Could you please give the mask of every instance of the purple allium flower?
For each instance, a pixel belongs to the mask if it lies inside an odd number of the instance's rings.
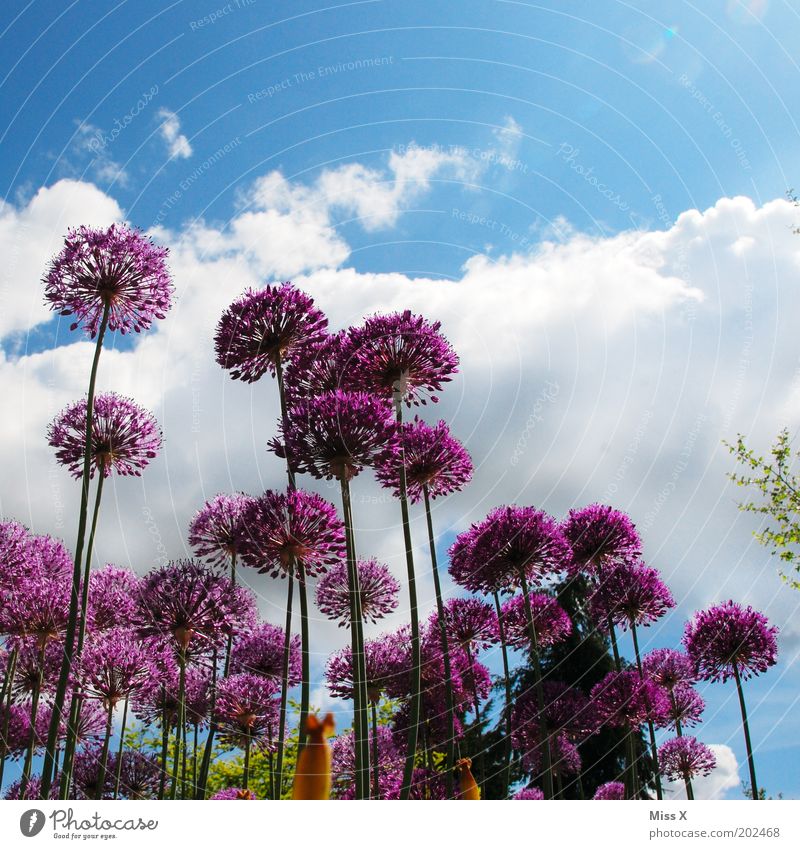
[[[147,654],[128,629],[114,628],[91,636],[84,647],[80,661],[80,676],[84,693],[88,698],[101,700],[106,707],[113,707],[120,701],[139,690],[145,685],[150,671]]]
[[[700,722],[700,718],[705,708],[705,703],[701,696],[690,685],[682,684],[675,687],[669,692],[667,718],[670,727],[677,727],[677,722],[683,727],[696,725]]]
[[[31,638],[12,638],[8,645],[18,648],[18,654],[12,691],[16,699],[21,701],[29,698],[38,686],[41,677],[41,694],[49,693],[59,675],[63,658],[63,649],[56,640],[47,640],[42,664],[41,647],[37,639]]]
[[[484,650],[497,643],[499,636],[497,616],[492,606],[476,598],[464,598],[457,597],[448,600],[444,605],[444,614],[446,630],[450,641],[465,650],[476,651]],[[435,611],[430,618],[430,628],[438,633],[438,617]]]
[[[30,741],[31,731],[31,709],[30,702],[20,704],[14,703],[10,705],[0,704],[0,733],[7,720],[8,724],[7,733],[4,740],[0,737],[0,745],[4,745],[4,750],[9,758],[16,759],[25,753]],[[37,726],[39,725],[37,717]]]
[[[764,672],[777,661],[777,628],[770,625],[766,616],[749,606],[745,607],[732,601],[728,601],[700,612],[686,625],[683,642],[701,678],[712,681],[725,681],[734,675],[734,668],[744,680]]]
[[[346,555],[344,527],[332,504],[316,494],[299,490],[286,492],[267,491],[249,505],[245,519],[248,535],[242,546],[242,557],[245,564],[273,577],[284,576],[289,573],[296,561],[302,561],[305,576],[314,576],[341,561]]]
[[[100,778],[102,755],[102,746],[97,742],[84,747],[80,752],[76,752],[73,763],[73,777],[74,785],[77,791],[77,798],[92,799],[100,798],[107,799],[113,796],[115,777],[113,770],[108,765],[109,757],[107,762],[102,791],[102,795],[98,794]]]
[[[660,578],[658,570],[633,562],[619,562],[604,570],[589,600],[590,614],[601,628],[610,620],[613,624],[626,628],[649,625],[675,606],[675,602],[669,590]]]
[[[448,798],[446,776],[442,773],[422,767],[414,768],[412,776],[409,798],[413,800],[443,800]]]
[[[98,471],[106,478],[112,474],[140,476],[142,471],[157,454],[162,444],[162,435],[155,417],[130,399],[108,391],[95,397],[92,427],[90,477]],[[55,418],[48,428],[48,444],[55,449],[58,461],[67,467],[74,478],[79,480],[83,473],[87,403],[86,399],[81,399],[68,407]]]
[[[357,567],[362,618],[366,621],[373,623],[386,616],[397,608],[400,585],[392,575],[388,567],[373,558],[366,560],[358,560]],[[320,580],[316,589],[316,603],[321,612],[331,619],[339,621],[339,627],[350,627],[350,595],[348,581],[348,564],[341,562],[333,566]]]
[[[335,334],[325,336],[312,343],[303,345],[295,351],[285,373],[285,384],[287,404],[291,407],[306,399],[315,397],[326,392],[347,388],[349,382],[347,372],[352,370],[355,365],[352,359],[352,348],[347,331],[341,331]]]
[[[239,628],[252,622],[255,612],[252,600],[245,589],[235,585],[215,567],[202,564],[193,560],[178,560],[152,571],[143,578],[140,599],[136,614],[136,625],[140,636],[175,640],[177,646],[186,650],[194,638],[207,645],[222,645],[227,635],[237,632]]]
[[[209,798],[212,800],[257,800],[257,798],[252,791],[234,787],[229,787],[218,791]]]
[[[581,771],[582,763],[577,747],[570,741],[566,734],[554,734],[549,738],[551,758],[551,766],[554,775],[563,775],[575,774]],[[515,749],[522,754],[522,767],[532,775],[534,779],[540,776],[543,770],[543,745],[537,729],[530,728],[527,733],[517,732],[513,738]]]
[[[562,529],[571,547],[573,555],[572,569],[594,571],[598,567],[610,562],[638,557],[641,552],[641,541],[635,527],[627,515],[609,506],[597,504],[593,504],[581,509],[570,511],[569,516],[563,524]]]
[[[0,615],[0,632],[8,635],[33,638],[41,647],[54,640],[60,640],[66,631],[68,623],[71,589],[68,583],[62,580],[51,580],[35,577],[18,580],[14,589],[5,600]]]
[[[106,566],[90,575],[88,621],[90,629],[95,632],[120,627],[129,627],[133,621],[140,589],[140,579],[132,570],[118,567],[108,563]]]
[[[628,669],[621,672],[611,671],[591,689],[591,697],[600,722],[611,726],[626,727],[637,727],[650,719],[656,724],[661,724],[668,711],[668,698],[664,689],[647,679],[641,679],[637,671]]]
[[[287,422],[279,422],[280,439],[273,439],[269,446],[279,457],[287,457],[293,470],[298,473],[307,473],[318,479],[351,480],[365,467],[382,462],[397,462],[397,429],[390,407],[380,399],[367,393],[336,390],[299,402],[289,410]]]
[[[279,706],[275,696],[280,686],[272,680],[259,676],[242,673],[225,678],[218,683],[215,710],[215,714],[220,725],[220,740],[227,745],[244,749],[248,742],[264,749],[273,748],[273,732],[277,731]]]
[[[178,711],[179,679],[179,671],[172,649],[155,640],[150,640],[145,643],[147,650],[151,652],[151,674],[142,688],[132,694],[131,706],[133,713],[147,725],[166,723],[171,726],[176,722]],[[190,666],[186,671],[187,682],[193,670]]]
[[[21,794],[22,782],[22,778],[15,781],[9,786],[4,796],[4,800],[21,800],[19,799],[34,801],[41,799],[41,776],[32,776],[26,785],[24,794]],[[53,785],[50,790],[49,798],[54,799],[58,798],[60,776],[57,775],[53,781]]]
[[[689,735],[668,740],[658,748],[658,760],[662,774],[671,781],[690,780],[698,776],[707,776],[716,767],[716,759],[710,748]]]
[[[156,756],[134,749],[125,749],[122,754],[120,774],[120,795],[124,798],[135,800],[153,799],[157,795],[161,773],[161,766]],[[115,777],[118,763],[116,752],[109,756],[109,772]]]
[[[0,591],[5,591],[6,586],[13,586],[14,580],[27,574],[27,548],[29,536],[27,528],[14,520],[0,521],[0,563],[2,567],[0,571]]]
[[[461,443],[452,436],[446,423],[440,420],[433,428],[416,417],[413,422],[403,423],[400,433],[406,473],[407,495],[412,503],[417,503],[423,499],[423,489],[427,487],[429,498],[433,499],[458,491],[471,480],[473,468],[471,458]],[[400,496],[400,482],[399,465],[396,458],[391,457],[376,467],[376,477],[383,486],[392,489],[396,496]]]
[[[314,305],[313,299],[288,282],[275,286],[268,285],[258,290],[249,289],[229,306],[220,319],[215,336],[216,361],[231,373],[231,377],[250,383],[257,381],[268,371],[274,374],[278,360],[282,363],[289,361],[297,347],[315,342],[323,337],[327,323],[326,317]]]
[[[655,649],[644,656],[642,660],[643,671],[653,681],[669,690],[683,684],[693,684],[696,680],[696,673],[691,658],[686,654],[676,650],[666,648],[664,649]]]
[[[26,574],[30,577],[36,577],[49,581],[72,581],[73,559],[61,540],[45,535],[33,535],[26,542]]]
[[[481,701],[489,697],[492,684],[491,675],[487,667],[478,661],[469,658],[464,651],[456,650],[451,653],[451,671],[453,678],[454,696],[457,707],[473,706],[475,694]],[[444,681],[444,667],[441,663],[441,678],[437,678],[441,657],[440,646],[436,647],[427,663],[427,667],[432,671],[427,677],[428,689],[438,696]],[[433,671],[434,665],[437,671]],[[428,650],[426,654],[432,653]]]
[[[190,524],[188,541],[196,556],[218,564],[227,564],[239,551],[248,534],[245,522],[247,511],[254,499],[242,493],[237,493],[233,495],[219,494],[205,504],[194,516]]]
[[[45,301],[62,316],[74,316],[73,330],[80,326],[93,338],[97,334],[105,306],[109,307],[108,328],[122,333],[146,331],[155,319],[163,319],[171,304],[173,288],[166,264],[167,248],[157,246],[140,232],[118,224],[113,224],[106,229],[95,229],[84,226],[69,231],[61,251],[52,261],[45,278]]]
[[[450,381],[458,366],[458,358],[452,347],[440,332],[441,322],[431,322],[406,310],[401,313],[374,316],[367,319],[362,326],[351,330],[350,337],[357,366],[356,375],[361,388],[391,400],[396,391],[407,404],[425,404],[428,394],[433,402],[439,401],[434,393],[441,391],[442,384]]]
[[[561,682],[547,681],[543,684],[545,705],[544,719],[547,729],[552,733],[565,733],[570,740],[578,742],[597,729],[597,721],[593,704],[582,692]],[[525,739],[538,739],[541,727],[541,717],[535,692],[531,689],[526,691],[516,699],[512,712],[512,741],[516,739],[519,743],[518,748],[526,748]]]
[[[553,645],[564,640],[572,633],[573,625],[566,611],[560,606],[555,598],[544,593],[531,593],[529,596],[538,646]],[[530,635],[526,610],[523,595],[519,594],[503,603],[501,610],[507,643],[519,649],[524,649],[530,647]]]
[[[625,796],[625,788],[623,782],[611,781],[603,784],[598,787],[593,797],[594,800],[624,800]]]
[[[450,550],[450,574],[457,583],[472,591],[485,594],[518,586],[521,573],[529,583],[534,583],[549,575],[562,571],[569,563],[571,556],[570,550],[555,520],[544,512],[531,507],[506,506],[494,509],[483,522],[476,524],[458,537]]]
[[[75,733],[76,742],[80,744],[84,742],[94,742],[103,738],[107,720],[107,712],[97,700],[83,700],[81,707],[78,724]],[[69,693],[60,717],[58,734],[59,740],[66,740],[68,723],[70,712],[72,695]],[[43,706],[40,701],[39,712],[46,713],[45,728],[48,729],[52,716],[49,704]]]
[[[383,635],[377,639],[366,641],[364,647],[366,671],[366,685],[370,699],[376,702],[380,699],[381,694],[385,692],[393,698],[405,697],[408,680],[408,670],[410,666],[410,652],[409,637],[406,629],[395,633]],[[352,652],[350,647],[346,647],[330,656],[326,664],[325,677],[331,695],[336,698],[353,699],[353,675]]]
[[[404,761],[404,751],[397,744],[391,731],[386,726],[379,726],[377,730],[378,763],[379,779],[378,777],[379,797],[383,799],[398,799],[400,791]],[[335,737],[331,742],[332,760],[333,792],[337,799],[353,799],[355,792],[355,756],[354,737],[351,731]],[[370,730],[369,739],[370,759],[373,753],[373,736]],[[370,765],[370,788],[373,786],[373,767]]]
[[[233,645],[231,656],[231,673],[246,673],[258,675],[278,681],[282,680],[285,633],[283,629],[269,623],[262,623],[255,628],[242,634]],[[301,648],[299,635],[294,635],[290,640],[288,675],[288,684],[293,687],[301,682]]]
[[[542,800],[545,798],[542,790],[536,787],[526,787],[516,792],[512,798],[514,800]]]

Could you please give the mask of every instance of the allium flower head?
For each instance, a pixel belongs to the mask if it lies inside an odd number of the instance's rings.
[[[120,774],[120,795],[124,798],[136,800],[152,799],[156,797],[158,790],[161,773],[161,767],[157,758],[153,755],[134,749],[125,749],[122,754]],[[115,752],[108,768],[112,775],[116,775],[117,763],[117,756]]]
[[[701,696],[690,685],[682,684],[675,687],[670,693],[667,716],[668,724],[672,727],[676,727],[678,722],[684,727],[693,726],[699,723],[706,704]]]
[[[411,656],[408,631],[402,628],[400,631],[384,635],[374,640],[367,640],[364,646],[367,690],[371,700],[377,702],[383,692],[394,698],[401,698],[406,695]],[[325,678],[331,695],[336,698],[351,699],[353,695],[353,669],[351,648],[347,647],[330,656],[326,665]]]
[[[611,781],[603,784],[598,787],[593,797],[594,800],[624,800],[625,796],[625,788],[622,782]]]
[[[233,673],[246,673],[258,675],[278,681],[282,680],[285,633],[283,629],[269,623],[262,623],[255,628],[242,634],[233,645],[231,656],[231,669]],[[290,639],[288,677],[289,686],[295,686],[301,682],[301,648],[299,635],[295,635]]]
[[[133,622],[140,590],[140,579],[132,570],[117,567],[108,563],[106,566],[90,575],[89,586],[89,600],[88,619],[91,630],[95,632],[118,627],[129,627]]]
[[[30,778],[25,787],[24,793],[22,793],[22,778],[16,780],[9,786],[4,796],[4,800],[21,800],[19,799],[34,801],[41,799],[41,777],[37,775]],[[50,791],[49,798],[54,799],[58,797],[60,775],[54,778]]]
[[[271,440],[270,447],[278,456],[286,458],[295,472],[309,474],[318,479],[349,480],[357,475],[363,467],[391,461],[397,455],[397,428],[389,406],[380,399],[367,393],[335,390],[298,403],[288,411],[288,420],[279,422],[280,439]]]
[[[446,423],[442,420],[432,427],[416,417],[413,422],[402,424],[400,435],[406,472],[407,494],[412,503],[417,503],[423,499],[423,489],[427,487],[429,498],[433,499],[461,490],[471,480],[473,468],[470,456],[461,443],[452,436]],[[393,490],[396,496],[400,495],[400,482],[399,465],[396,458],[390,457],[376,467],[376,477],[382,485]]]
[[[268,371],[274,374],[278,360],[282,363],[291,359],[296,348],[317,341],[323,336],[327,323],[326,317],[314,305],[314,300],[287,281],[277,286],[269,285],[257,290],[249,289],[228,307],[218,323],[215,338],[216,361],[231,373],[231,377],[250,383],[257,381]]]
[[[569,548],[555,520],[544,512],[531,507],[506,506],[495,509],[482,521],[460,535],[450,549],[450,574],[456,582],[474,592],[487,593],[508,589],[519,585],[521,572],[528,582],[537,582],[548,576],[562,571],[568,564],[571,556]]]
[[[406,404],[424,404],[428,395],[433,402],[439,401],[434,393],[441,391],[442,384],[451,380],[458,367],[458,357],[450,344],[440,332],[441,322],[431,322],[406,310],[401,313],[374,316],[367,319],[361,327],[353,328],[350,333],[355,358],[358,364],[357,376],[362,388],[391,400],[396,392]]]
[[[675,606],[675,602],[668,588],[661,579],[658,570],[633,562],[619,562],[604,570],[591,596],[589,603],[590,614],[601,627],[610,620],[613,624],[626,628],[649,625]]]
[[[594,707],[589,698],[580,691],[561,682],[547,680],[544,684],[545,708],[543,717],[545,725],[551,733],[563,733],[572,741],[578,742],[596,730],[597,722]],[[539,710],[537,697],[533,689],[528,689],[515,700],[512,712],[512,740],[516,739],[520,749],[525,748],[525,740],[537,737],[542,723],[542,715]]]
[[[305,575],[313,576],[323,572],[329,567],[341,561],[346,555],[344,527],[333,505],[318,495],[300,490],[286,492],[268,491],[251,502],[247,509],[245,520],[247,535],[241,547],[242,558],[246,565],[275,577],[288,575],[297,562],[301,560]]]
[[[352,356],[352,346],[346,331],[341,331],[335,334],[324,336],[309,344],[305,344],[297,348],[285,372],[285,384],[287,404],[291,407],[306,399],[313,398],[326,392],[348,388],[352,371],[355,366]]]
[[[18,649],[18,653],[12,690],[15,699],[19,701],[28,700],[38,687],[42,694],[48,694],[55,685],[59,675],[63,658],[63,649],[58,641],[51,639],[47,641],[42,662],[41,642],[35,636],[26,638],[13,638],[9,642],[9,647]]]
[[[66,631],[68,622],[71,591],[69,584],[63,580],[48,580],[38,577],[19,579],[14,589],[5,600],[0,615],[0,632],[14,636],[29,637],[35,640],[40,647],[53,640],[60,640]]]
[[[555,598],[545,593],[531,593],[529,597],[538,646],[548,646],[561,642],[572,633],[573,625],[568,615]],[[530,648],[530,635],[526,610],[523,595],[518,594],[502,604],[501,610],[506,640],[508,644],[520,649]]]
[[[9,705],[3,703],[0,707],[0,734],[7,723],[7,731],[4,739],[0,736],[0,744],[4,744],[6,754],[13,759],[17,759],[24,754],[30,742],[31,730],[31,718],[30,701],[22,704],[13,703]]]
[[[113,628],[90,637],[83,649],[80,661],[80,676],[84,693],[90,698],[100,699],[104,705],[113,707],[120,701],[141,689],[147,681],[150,670],[147,655],[129,630],[120,628]]]
[[[399,748],[391,731],[385,725],[377,728],[377,747],[378,751],[379,795],[382,799],[399,799],[404,761],[404,752]],[[354,736],[351,731],[337,736],[331,740],[333,789],[334,797],[341,799],[353,799],[355,795],[355,755]],[[370,758],[373,751],[373,739],[370,733]],[[370,786],[372,787],[373,766],[370,766]]]
[[[188,541],[196,556],[217,564],[228,563],[232,557],[238,553],[247,538],[246,513],[254,499],[242,493],[232,495],[220,494],[205,503],[201,509],[195,514],[190,524]]]
[[[533,725],[517,726],[512,737],[515,750],[521,754],[523,768],[530,773],[534,780],[542,774],[544,749],[539,732],[538,726]],[[556,733],[550,737],[551,764],[554,775],[566,775],[580,772],[582,765],[580,755],[576,746],[571,742],[566,734]]]
[[[644,673],[653,681],[669,690],[683,684],[693,684],[696,680],[696,674],[691,658],[686,654],[676,650],[666,648],[664,649],[655,649],[644,656],[642,660]]]
[[[229,676],[218,683],[215,712],[220,728],[222,742],[243,749],[248,741],[262,748],[271,748],[273,744],[273,735],[278,726],[278,702],[275,697],[280,687],[275,681],[259,676],[244,673]]]
[[[61,251],[52,261],[45,277],[45,301],[62,316],[74,316],[71,331],[81,326],[92,339],[97,334],[105,306],[109,307],[108,328],[123,333],[146,331],[155,319],[163,319],[171,304],[173,288],[166,264],[168,249],[157,246],[140,232],[117,223],[105,229],[96,229],[84,226],[69,231]]]
[[[397,608],[400,585],[391,573],[388,567],[374,559],[357,561],[361,613],[364,621],[375,622],[389,614]],[[350,626],[350,594],[348,582],[348,565],[344,562],[339,562],[328,570],[316,586],[316,603],[321,612],[329,618],[339,622],[340,627]]]
[[[157,454],[162,444],[161,430],[154,416],[131,400],[111,391],[95,396],[90,453],[91,457],[90,474],[92,478],[97,470],[106,478],[112,474],[140,476],[142,471]],[[67,467],[74,478],[79,479],[83,473],[87,400],[83,399],[69,406],[57,416],[48,428],[48,444],[54,448],[59,462]]]
[[[230,787],[218,791],[209,798],[212,800],[257,800],[257,797],[249,790],[234,787]]]
[[[635,527],[627,515],[609,506],[597,504],[593,504],[578,510],[571,510],[567,519],[562,526],[564,534],[571,547],[573,555],[572,569],[593,571],[606,563],[638,557],[641,552],[641,541]]]
[[[689,735],[668,740],[658,748],[658,759],[662,774],[672,781],[690,780],[698,776],[707,776],[716,767],[716,759],[710,748]]]
[[[484,650],[497,643],[499,637],[497,615],[492,606],[476,598],[451,598],[444,604],[445,625],[450,641],[466,650],[475,651]],[[438,627],[438,618],[435,611],[431,618],[431,627]]]
[[[2,567],[0,571],[0,588],[4,589],[7,584],[13,584],[14,579],[26,573],[28,532],[27,528],[14,520],[0,521],[0,563]]]
[[[73,559],[61,540],[45,535],[33,535],[27,540],[25,552],[26,556],[26,573],[31,577],[36,576],[47,581],[51,580],[58,581],[71,580],[73,564]]]
[[[516,792],[512,798],[514,800],[544,800],[544,795],[541,789],[534,787],[526,787]]]
[[[732,601],[728,601],[697,613],[686,625],[683,642],[701,678],[713,681],[725,681],[734,675],[734,667],[744,680],[764,672],[777,661],[777,628],[770,625],[766,616],[749,606],[745,607]]]
[[[660,687],[647,679],[640,678],[636,670],[625,670],[621,672],[611,671],[591,689],[591,697],[600,722],[611,726],[624,727],[638,727],[649,719],[660,725],[668,712],[668,702],[666,692]]]
[[[107,766],[103,782],[102,793],[98,794],[100,779],[100,771],[102,759],[102,746],[98,743],[93,743],[85,747],[75,755],[73,763],[73,775],[74,785],[77,791],[77,798],[91,799],[100,798],[106,799],[112,797],[115,778],[114,771]],[[113,760],[109,757],[109,761]]]

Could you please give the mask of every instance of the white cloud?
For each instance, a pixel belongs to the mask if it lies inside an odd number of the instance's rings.
[[[730,790],[737,788],[741,794],[741,784],[738,765],[735,754],[731,748],[724,744],[708,744],[716,758],[716,766],[708,776],[700,776],[692,780],[692,788],[696,800],[709,800],[724,799]],[[685,783],[681,782],[664,782],[665,798],[686,799]]]
[[[523,131],[521,126],[512,115],[506,115],[501,127],[494,129],[492,134],[496,140],[497,146],[501,156],[511,160],[518,152],[523,136]]]
[[[187,137],[180,132],[181,127],[180,120],[177,114],[166,108],[161,108],[158,113],[159,118],[163,120],[160,127],[161,136],[166,143],[171,157],[180,158],[188,158],[192,155],[193,149]]]

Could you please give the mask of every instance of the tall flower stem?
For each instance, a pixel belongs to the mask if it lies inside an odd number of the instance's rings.
[[[2,726],[0,729],[0,791],[2,788],[5,763],[8,752],[8,747],[7,743],[10,717],[10,711],[12,700],[12,692],[18,654],[18,648],[15,646],[9,655],[6,671],[3,693],[3,698],[0,702],[0,706],[4,706]]]
[[[550,741],[545,719],[545,701],[536,631],[530,599],[527,578],[522,567],[519,574],[528,625],[530,644],[530,657],[539,714],[540,734],[540,741],[543,748],[544,782],[544,799],[553,799],[554,795]]]
[[[733,666],[734,677],[740,705],[747,757],[751,786],[752,800],[759,800],[759,793],[755,770],[754,759],[746,708],[741,679],[737,664],[734,661]]]
[[[192,798],[197,791],[198,771],[198,750],[199,728],[199,721],[194,722],[193,735],[192,773]]]
[[[103,798],[104,787],[106,782],[107,766],[113,720],[114,703],[109,702],[107,715],[107,719],[102,749],[101,754],[95,798],[99,800]]]
[[[163,800],[166,788],[166,781],[168,770],[168,751],[170,720],[165,709],[162,714],[162,730],[161,753],[160,760],[161,766],[161,770],[158,794],[158,799]]]
[[[505,634],[505,627],[500,600],[498,593],[494,591],[493,595],[497,616],[503,666],[503,679],[505,690],[504,716],[506,729],[504,744],[503,798],[507,798],[510,782],[511,751],[512,717],[511,713],[512,695],[509,668],[508,651]]]
[[[78,529],[73,566],[73,573],[69,615],[64,647],[64,655],[54,697],[42,772],[41,795],[43,799],[47,799],[52,781],[55,751],[57,743],[59,727],[62,717],[69,677],[72,668],[79,603],[79,594],[84,541],[87,518],[91,464],[91,444],[95,388],[99,359],[108,322],[111,301],[106,300],[98,332],[88,389],[84,456]]]
[[[250,760],[251,742],[250,732],[248,732],[245,739],[243,773],[243,789],[248,791],[249,787]]]
[[[626,757],[624,777],[625,795],[625,799],[636,799],[638,795],[637,790],[635,745],[633,728],[629,727],[626,733]]]
[[[378,723],[376,700],[370,699],[372,726],[372,759],[373,786],[372,799],[380,799],[380,779],[379,756]]]
[[[283,788],[283,771],[288,693],[289,663],[290,655],[294,577],[290,572],[288,579],[284,641],[281,690],[279,714],[278,740],[276,774],[277,777],[275,799],[280,799]]]
[[[401,511],[409,594],[412,656],[410,711],[410,720],[408,732],[407,749],[400,798],[406,800],[410,795],[417,745],[422,696],[421,687],[421,646],[416,581],[410,525],[404,450],[401,439],[400,444],[399,473],[399,484]],[[402,425],[402,397],[400,391],[395,391],[394,396],[395,411],[398,428]]]
[[[31,715],[31,728],[29,741],[26,753],[20,787],[19,798],[25,798],[25,794],[31,775],[33,756],[36,745],[36,724],[43,677],[46,641],[42,640],[39,650],[38,659],[38,676],[32,692]]]
[[[440,580],[428,487],[426,483],[423,487],[423,493],[431,561],[431,565],[436,601],[438,626],[443,660],[445,680],[445,694],[447,714],[447,739],[445,768],[447,792],[447,798],[453,798],[454,790],[455,746],[455,704],[453,690],[450,652]]]
[[[679,738],[683,736],[682,727],[678,714],[678,710],[673,688],[670,688],[670,698],[675,719],[676,734]],[[686,776],[684,778],[688,800],[694,800],[693,788],[690,777]]]
[[[123,754],[124,750],[125,735],[129,704],[129,700],[126,696],[124,703],[119,745],[117,753],[117,757],[115,773],[114,788],[113,798],[117,799],[119,794]]]
[[[216,696],[218,667],[217,649],[215,648],[211,667],[212,675],[210,694],[210,718],[209,731],[206,737],[200,771],[200,776],[195,788],[195,799],[204,799],[213,750],[214,737],[217,729],[217,723],[215,717]]]
[[[177,790],[180,778],[180,774],[182,734],[185,723],[185,704],[186,660],[185,647],[181,646],[178,656],[179,670],[178,712],[175,743],[173,754],[173,770],[170,797],[173,801],[177,798]]]
[[[647,723],[649,734],[651,754],[653,760],[657,798],[660,802],[663,798],[663,794],[660,771],[658,759],[654,723],[651,717],[648,717]],[[639,647],[636,625],[635,622],[631,621],[631,632],[638,672],[641,681],[644,681],[644,676]],[[648,712],[651,706],[647,703]]]
[[[309,638],[309,619],[306,576],[302,562],[298,560],[296,564],[298,579],[298,587],[300,603],[301,623],[301,700],[298,739],[298,752],[305,746],[306,738],[306,721],[310,706],[310,661]]]
[[[468,642],[465,647],[469,669],[474,710],[475,712],[475,725],[477,732],[477,746],[475,754],[474,764],[475,768],[474,772],[479,788],[482,788],[482,784],[485,777],[483,769],[483,741],[480,706],[472,652]]]

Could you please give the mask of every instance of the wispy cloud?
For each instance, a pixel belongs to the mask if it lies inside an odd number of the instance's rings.
[[[180,132],[181,128],[180,119],[176,113],[166,108],[159,109],[158,117],[162,119],[160,130],[161,135],[167,145],[171,157],[187,159],[192,155],[193,151],[192,147],[187,137]]]

